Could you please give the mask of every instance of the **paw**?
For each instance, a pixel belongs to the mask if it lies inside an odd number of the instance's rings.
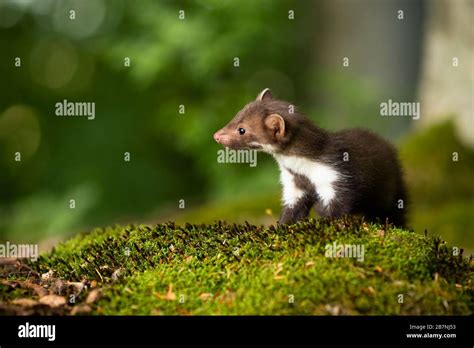
[[[278,221],[278,224],[290,224],[296,222],[297,220],[294,215],[290,212],[283,212],[280,217]]]
[[[285,218],[280,218],[277,223],[280,224],[290,224],[294,222],[293,219]]]

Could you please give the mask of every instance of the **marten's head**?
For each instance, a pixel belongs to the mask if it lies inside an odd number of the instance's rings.
[[[291,135],[291,123],[290,119],[295,117],[296,112],[293,105],[286,102],[273,99],[270,89],[266,88],[257,96],[256,100],[248,104],[236,114],[234,118],[224,127],[214,134],[215,141],[226,147],[233,149],[254,149],[261,150],[272,153],[282,149],[289,140]]]

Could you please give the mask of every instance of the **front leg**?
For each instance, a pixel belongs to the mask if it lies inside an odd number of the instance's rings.
[[[296,184],[296,179],[294,175],[284,168],[281,168],[281,173],[280,177],[283,188],[283,208],[280,216],[279,223],[282,224],[296,222],[305,218],[309,215],[310,210],[314,203],[313,195],[312,195],[301,187]]]
[[[305,194],[296,204],[292,205],[284,205],[281,214],[279,221],[280,224],[284,224],[289,223],[296,222],[308,217],[310,210],[314,203],[312,198],[309,194]]]

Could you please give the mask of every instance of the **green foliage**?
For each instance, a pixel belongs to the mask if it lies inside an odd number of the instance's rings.
[[[448,121],[429,128],[423,131],[408,136],[402,143],[400,154],[403,162],[410,194],[409,208],[411,225],[418,231],[426,229],[431,233],[441,236],[451,243],[467,248],[471,253],[474,249],[474,239],[470,227],[474,225],[473,207],[474,203],[474,187],[472,183],[472,174],[474,167],[474,150],[461,143],[456,135],[453,123]],[[458,161],[453,161],[455,151],[458,156]]]
[[[86,285],[96,281],[101,293],[100,299],[91,305],[94,314],[364,314],[472,314],[472,263],[460,255],[454,256],[451,249],[438,239],[406,231],[369,224],[357,219],[344,218],[339,220],[311,219],[292,225],[264,227],[247,224],[240,225],[218,222],[208,225],[179,225],[169,223],[152,226],[145,225],[97,229],[87,234],[80,235],[57,247],[49,254],[41,256],[36,263],[30,262],[29,266],[41,273],[52,271],[56,278],[71,281],[81,281]],[[334,243],[363,245],[365,249],[364,259],[359,261],[354,258],[330,258],[325,256],[326,245]],[[2,297],[7,298],[8,288],[0,286]],[[403,303],[398,302],[399,294],[403,294]]]
[[[279,94],[298,100],[294,93],[310,65],[302,63],[310,57],[304,54],[311,33],[300,26],[310,22],[309,2],[271,1],[109,1],[102,3],[91,1],[74,2],[78,11],[76,21],[68,20],[69,7],[61,2],[51,5],[0,3],[0,10],[22,14],[17,24],[0,31],[0,40],[8,49],[0,52],[0,74],[9,85],[1,89],[0,110],[0,180],[2,188],[0,199],[0,240],[38,239],[51,233],[51,221],[62,220],[54,225],[56,233],[70,233],[78,229],[119,220],[141,221],[160,209],[181,199],[206,201],[215,198],[244,196],[257,190],[273,190],[278,183],[269,181],[270,159],[259,159],[258,170],[244,165],[227,166],[216,163],[218,146],[212,138],[212,133],[223,125],[264,87],[270,86]],[[54,115],[54,104],[63,100],[96,102],[96,120],[90,121],[80,118],[59,118]],[[63,219],[70,198],[76,198],[78,208]],[[288,21],[288,5],[298,14],[299,21]],[[17,55],[22,58],[22,68],[12,68],[12,59]],[[13,162],[14,151],[23,151],[22,162]],[[131,152],[131,163],[123,160],[124,152]],[[185,20],[179,19],[179,10],[185,10]],[[178,113],[179,105],[185,105],[185,114]],[[7,118],[7,110],[16,110],[13,117]],[[125,57],[130,58],[130,67],[123,66]],[[240,67],[233,67],[236,56],[240,61]],[[27,206],[39,206],[43,208],[25,210]],[[96,28],[83,23],[100,23]],[[246,184],[242,186],[242,177],[246,177]],[[76,187],[85,190],[77,194]],[[26,211],[31,221],[25,221]]]

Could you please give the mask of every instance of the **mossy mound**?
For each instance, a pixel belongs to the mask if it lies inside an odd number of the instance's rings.
[[[236,314],[314,314],[318,315],[333,314],[405,315],[412,314],[472,314],[472,262],[461,255],[453,255],[452,249],[436,238],[389,227],[366,223],[360,220],[345,218],[336,220],[310,219],[293,225],[275,226],[232,225],[220,222],[210,225],[177,225],[170,223],[153,226],[144,225],[98,229],[76,237],[58,246],[51,253],[21,267],[32,268],[26,280],[24,273],[11,271],[0,286],[0,312],[18,314],[169,314],[173,315]],[[326,257],[326,245],[356,245],[365,247],[363,257]]]

